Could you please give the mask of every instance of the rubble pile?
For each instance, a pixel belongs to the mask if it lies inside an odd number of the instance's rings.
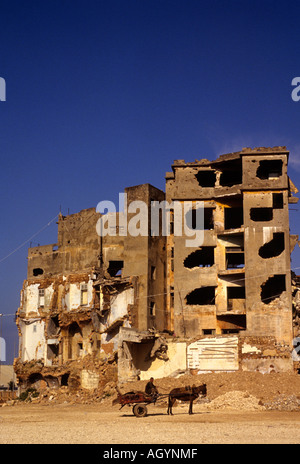
[[[246,392],[238,391],[230,391],[218,397],[210,402],[206,404],[201,404],[201,410],[222,410],[226,409],[233,410],[242,410],[253,411],[264,410],[265,408],[262,401]]]
[[[42,362],[28,362],[14,365],[20,379],[25,379],[21,384],[26,385],[26,379],[28,379],[27,388],[22,390],[18,399],[14,401],[14,405],[19,402],[26,403],[80,403],[82,404],[100,401],[104,398],[113,394],[117,383],[117,357],[115,352],[113,355],[97,358],[89,355],[79,359],[64,364],[56,368],[44,366]],[[86,375],[86,381],[88,388],[81,387],[82,381],[84,374]],[[67,378],[67,385],[60,385],[60,381],[65,375]],[[89,382],[93,382],[92,388]]]
[[[108,382],[105,387],[92,390],[91,391],[82,389],[75,391],[71,390],[66,386],[56,389],[45,388],[39,392],[32,388],[20,395],[17,399],[8,401],[3,405],[9,405],[13,406],[19,404],[42,404],[46,405],[67,403],[70,404],[88,404],[101,403],[105,399],[112,398],[115,393],[116,382]]]
[[[250,411],[273,410],[293,411],[300,410],[300,375],[293,373],[282,373],[262,374],[258,372],[249,372],[237,371],[235,372],[211,373],[195,375],[185,374],[177,378],[166,377],[155,381],[158,391],[165,396],[157,402],[157,406],[165,407],[167,403],[167,394],[172,388],[207,383],[207,397],[196,400],[197,407],[204,411],[217,410],[246,410]],[[122,384],[118,384],[113,363],[102,367],[106,375],[100,376],[98,387],[94,389],[72,388],[68,386],[62,386],[58,388],[52,388],[48,387],[40,389],[29,388],[27,392],[23,392],[19,399],[8,401],[5,405],[32,404],[54,405],[59,404],[97,404],[104,410],[111,410],[113,400],[117,398],[116,386],[123,393],[135,390],[144,392],[147,380],[130,382]],[[186,402],[181,405],[186,408]]]
[[[267,410],[292,411],[299,411],[300,409],[300,396],[292,395],[287,396],[285,395],[279,395],[279,396],[275,398],[271,401],[267,401],[264,405]]]

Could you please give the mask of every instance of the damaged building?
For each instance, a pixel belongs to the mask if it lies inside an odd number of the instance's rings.
[[[285,147],[249,149],[221,156],[215,161],[201,160],[189,163],[182,160],[175,161],[171,172],[166,174],[166,193],[147,184],[126,188],[127,204],[138,201],[145,203],[149,213],[146,227],[149,233],[132,235],[122,231],[121,211],[115,213],[117,227],[114,233],[100,236],[96,228],[101,215],[94,207],[68,216],[59,215],[57,243],[28,249],[28,274],[23,286],[17,319],[20,341],[19,356],[15,361],[15,368],[21,389],[41,385],[96,388],[109,377],[118,380],[157,378],[188,370],[192,372],[245,369],[266,372],[294,369],[291,353],[294,335],[290,254],[299,239],[289,231],[289,204],[297,203],[297,190],[287,175],[288,153]],[[174,202],[181,203],[200,202],[203,209],[203,233],[201,243],[186,247],[186,234],[174,235]],[[171,206],[169,234],[153,234],[151,227],[152,203],[165,201]],[[192,206],[183,219],[192,231],[197,225],[197,208]],[[128,207],[126,226],[134,215]]]
[[[245,370],[288,370],[292,368],[291,351],[293,337],[292,316],[292,297],[290,255],[299,237],[290,235],[289,224],[289,204],[297,203],[298,199],[292,195],[298,191],[287,175],[288,153],[285,147],[244,149],[240,152],[220,156],[216,161],[201,160],[189,163],[179,160],[174,162],[171,173],[166,174],[166,197],[168,201],[202,200],[204,207],[204,238],[201,246],[187,249],[184,245],[185,236],[168,236],[167,307],[170,328],[183,337],[203,338],[188,349],[189,367],[199,369],[216,368],[228,357],[227,368],[238,368],[239,362]],[[220,360],[209,361],[209,356],[215,351],[220,354]]]
[[[88,388],[99,383],[99,369],[95,367],[115,356],[118,348],[120,326],[141,332],[154,328],[158,331],[163,331],[165,324],[165,260],[165,240],[158,237],[136,237],[108,234],[101,238],[96,230],[100,215],[94,207],[68,216],[58,215],[58,243],[30,248],[28,255],[28,274],[21,292],[21,303],[17,313],[17,324],[20,338],[19,351],[19,358],[15,360],[15,368],[21,388],[27,388],[34,385],[38,388],[42,385],[82,385]],[[164,199],[164,193],[148,184],[125,189],[128,202],[142,200],[150,207],[151,201]],[[146,338],[150,352],[158,337],[153,330]]]

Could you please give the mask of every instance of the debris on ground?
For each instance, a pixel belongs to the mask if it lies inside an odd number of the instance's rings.
[[[185,374],[177,378],[169,377],[153,380],[159,392],[165,396],[156,404],[164,407],[167,403],[167,395],[172,388],[204,384],[207,384],[207,397],[196,400],[197,407],[208,410],[234,409],[239,410],[274,410],[293,411],[300,410],[300,375],[295,372],[263,374],[256,372],[237,371],[233,372],[205,373],[197,375]],[[97,403],[100,407],[111,408],[112,402],[117,396],[116,386],[123,393],[130,391],[144,391],[147,380],[130,382],[119,385],[111,376],[105,384],[103,379],[98,389],[90,390],[79,389],[75,391],[67,386],[63,386],[57,389],[45,388],[40,391],[32,391],[27,394],[21,394],[19,399],[5,402],[2,406],[13,406],[24,403],[49,405],[54,404],[90,404]]]
[[[262,401],[246,392],[238,391],[232,391],[221,395],[208,403],[201,405],[200,410],[204,411],[207,410],[224,410],[224,409],[244,411],[261,411],[265,409]]]

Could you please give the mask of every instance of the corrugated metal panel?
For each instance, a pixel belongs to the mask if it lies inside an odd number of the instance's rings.
[[[188,369],[209,370],[238,370],[238,337],[217,337],[213,338],[202,339],[189,345],[187,352]]]

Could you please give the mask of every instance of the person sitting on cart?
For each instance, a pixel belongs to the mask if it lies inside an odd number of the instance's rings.
[[[158,396],[158,392],[157,387],[153,384],[154,380],[152,376],[147,384],[146,383],[145,392],[146,394],[153,397],[154,402],[155,402]]]

